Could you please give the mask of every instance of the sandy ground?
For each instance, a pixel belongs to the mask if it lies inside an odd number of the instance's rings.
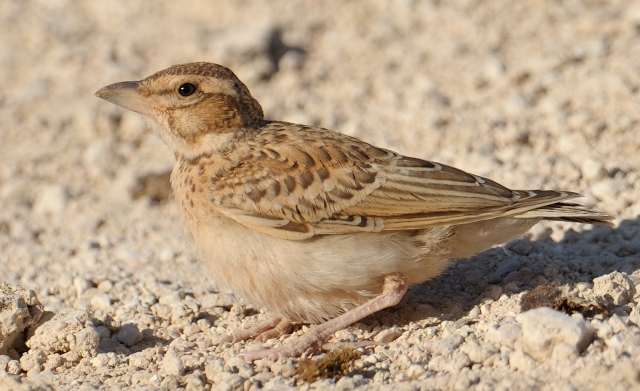
[[[640,390],[640,205],[640,110],[640,1],[592,1],[320,1],[37,1],[5,0],[0,3],[0,278],[0,331],[14,330],[17,341],[0,348],[0,389],[218,389],[223,390],[302,389],[457,390]],[[337,373],[306,381],[294,376],[300,360],[244,362],[236,353],[260,347],[257,343],[215,344],[217,337],[269,315],[235,300],[229,292],[218,292],[189,250],[167,182],[174,158],[137,115],[95,98],[92,92],[112,82],[139,79],[173,64],[207,60],[231,67],[261,102],[268,117],[335,129],[405,154],[446,163],[488,177],[513,188],[558,188],[585,193],[584,203],[617,215],[615,228],[555,224],[537,225],[530,236],[455,263],[440,277],[412,288],[401,304],[335,335],[334,341],[377,340],[385,344],[362,350],[341,379]],[[540,300],[527,294],[532,288],[547,289],[551,283],[563,292],[543,302],[557,309],[526,310],[520,305]]]

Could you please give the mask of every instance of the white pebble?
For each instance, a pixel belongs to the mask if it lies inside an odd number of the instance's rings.
[[[163,262],[168,262],[172,260],[175,256],[175,254],[171,248],[166,248],[162,250],[159,255],[159,259]]]
[[[19,375],[22,370],[20,366],[20,363],[16,360],[12,360],[7,363],[6,368],[6,372],[11,375]]]
[[[111,304],[111,301],[108,294],[104,293],[100,293],[95,295],[90,299],[90,305],[92,308],[99,309],[106,309],[110,308]]]
[[[614,314],[609,318],[608,322],[611,327],[612,327],[614,333],[617,333],[627,328],[626,324],[625,323],[622,319],[621,317],[616,314]]]
[[[622,180],[610,178],[606,178],[591,185],[590,188],[591,193],[597,198],[602,201],[610,201],[615,199],[621,191],[627,189],[629,186],[629,184]]]
[[[512,348],[519,337],[520,339],[521,331],[521,327],[516,323],[511,322],[500,325],[498,328],[491,328],[486,332],[485,337],[486,341],[492,342],[500,346],[506,346]]]
[[[236,374],[234,374],[227,377],[223,380],[212,387],[212,391],[225,391],[242,390],[246,379]]]
[[[588,181],[593,181],[601,179],[607,176],[608,173],[603,163],[600,161],[592,159],[586,159],[581,166],[581,171],[582,177]]]
[[[559,344],[565,343],[574,348],[581,353],[588,345],[591,342],[594,330],[582,319],[578,319],[557,311],[545,307],[541,307],[528,311],[517,316],[516,320],[519,322],[522,328],[522,345],[524,352],[541,362],[545,361],[551,357],[554,347]]]
[[[84,291],[91,287],[91,282],[84,278],[78,277],[77,277],[73,279],[73,283],[74,287],[76,290],[76,294],[78,298],[81,296]]]
[[[33,212],[36,214],[41,214],[58,215],[63,212],[67,202],[67,193],[63,186],[59,185],[49,185],[41,189],[33,205]]]
[[[527,372],[539,366],[530,356],[526,354],[521,350],[517,350],[510,354],[509,359],[509,363],[510,367],[517,370],[523,372]]]
[[[11,358],[9,356],[5,355],[0,355],[0,372],[5,371],[6,369],[7,364],[11,361]]]
[[[114,284],[109,280],[103,280],[97,285],[97,289],[103,292],[108,292],[113,288]]]
[[[125,324],[118,333],[116,337],[118,341],[119,341],[130,347],[135,345],[141,341],[142,341],[143,337],[139,330],[133,325],[129,324]]]
[[[639,327],[640,327],[640,313],[633,313],[629,316],[628,320],[632,323]]]
[[[596,295],[604,297],[610,296],[613,300],[613,304],[617,306],[624,305],[630,302],[635,292],[635,284],[627,274],[614,271],[614,272],[598,277],[593,280],[594,285],[593,290]]]
[[[402,335],[402,330],[400,328],[396,327],[392,327],[392,328],[384,330],[379,333],[374,337],[374,341],[381,343],[389,343],[393,341]]]
[[[162,295],[159,299],[159,303],[168,305],[180,303],[184,297],[184,292],[180,291],[175,291]]]
[[[423,347],[428,351],[433,354],[441,355],[445,355],[450,353],[457,349],[464,340],[460,335],[452,335],[451,337],[444,339],[438,339],[426,342]]]
[[[405,373],[407,377],[411,380],[414,380],[418,378],[423,375],[426,371],[421,365],[416,364],[412,364],[407,368]]]
[[[174,348],[170,348],[165,354],[161,362],[161,368],[166,375],[170,375],[179,376],[185,371],[180,358]]]
[[[132,354],[128,357],[128,361],[129,365],[142,369],[147,369],[150,363],[150,360],[146,357],[144,352],[140,352]]]

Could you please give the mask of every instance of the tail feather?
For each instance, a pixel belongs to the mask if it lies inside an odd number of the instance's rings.
[[[558,202],[553,204],[547,205],[537,209],[530,210],[514,217],[521,218],[537,218],[545,220],[562,221],[612,226],[613,216],[603,212],[588,209],[581,205],[577,204],[561,202]]]

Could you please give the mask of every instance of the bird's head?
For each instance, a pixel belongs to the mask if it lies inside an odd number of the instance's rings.
[[[259,127],[264,119],[261,106],[251,95],[248,89],[231,70],[218,64],[200,62],[176,65],[156,73],[140,81],[127,81],[109,85],[96,92],[96,96],[143,115],[153,120],[161,138],[176,154],[189,158],[224,147],[237,131]]]

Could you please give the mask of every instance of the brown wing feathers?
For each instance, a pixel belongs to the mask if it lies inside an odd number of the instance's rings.
[[[459,224],[505,216],[577,221],[602,222],[605,215],[570,204],[554,207],[558,202],[580,196],[576,193],[549,191],[513,191],[493,181],[445,165],[404,156],[372,146],[344,135],[333,133],[323,135],[330,143],[318,143],[318,138],[305,138],[303,132],[323,131],[305,127],[280,126],[271,122],[246,144],[251,147],[237,165],[218,177],[211,190],[213,201],[226,207],[228,216],[254,229],[289,239],[305,239],[317,234],[336,234],[385,230],[418,229],[436,225]],[[301,132],[294,135],[289,136],[288,132]]]

